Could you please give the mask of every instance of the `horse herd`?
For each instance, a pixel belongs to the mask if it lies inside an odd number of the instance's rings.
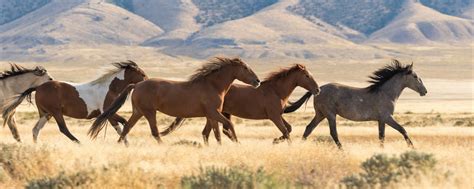
[[[219,123],[223,123],[223,133],[232,141],[239,142],[231,119],[232,115],[247,119],[269,119],[275,124],[283,136],[274,139],[274,144],[285,140],[290,141],[291,126],[281,114],[293,112],[313,96],[315,115],[304,131],[303,139],[306,139],[322,120],[328,119],[331,136],[338,147],[342,148],[336,130],[336,115],[355,121],[378,121],[380,145],[383,147],[385,129],[385,123],[401,133],[409,146],[413,145],[405,129],[393,119],[394,105],[404,88],[409,88],[424,96],[427,91],[421,79],[413,70],[413,65],[404,65],[396,60],[373,73],[370,77],[371,85],[362,89],[335,83],[330,83],[319,87],[309,70],[304,65],[298,64],[273,72],[261,82],[257,76],[248,65],[238,58],[216,57],[201,67],[186,81],[176,81],[158,78],[148,78],[144,71],[133,61],[120,62],[111,64],[116,67],[95,80],[80,84],[54,80],[42,66],[30,69],[11,63],[11,69],[0,73],[0,98],[4,126],[8,125],[14,138],[21,142],[16,126],[15,113],[17,108],[25,99],[31,102],[31,94],[35,92],[35,102],[40,116],[33,129],[33,139],[36,143],[40,131],[52,117],[56,120],[59,130],[71,140],[79,143],[79,140],[69,132],[63,116],[79,119],[91,119],[96,118],[88,133],[92,138],[96,138],[108,121],[120,136],[118,141],[127,144],[127,135],[140,118],[144,116],[149,124],[152,136],[161,144],[161,137],[171,133],[181,126],[185,118],[198,117],[206,117],[206,124],[202,132],[203,138],[206,145],[212,129],[217,141],[221,143]],[[157,131],[156,110],[177,118],[162,132]],[[117,113],[133,89],[131,100],[133,113],[127,121]],[[288,102],[289,97],[296,87],[301,87],[309,91],[296,102]],[[233,84],[234,80],[238,80],[246,84]],[[123,130],[118,124],[123,124]]]

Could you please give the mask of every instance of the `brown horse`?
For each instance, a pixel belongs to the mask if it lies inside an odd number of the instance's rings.
[[[379,136],[380,144],[383,148],[385,133],[385,124],[387,124],[402,134],[408,145],[414,147],[406,131],[393,117],[395,104],[404,89],[408,88],[418,92],[420,96],[426,95],[427,91],[421,79],[413,69],[413,64],[409,65],[402,65],[398,60],[393,60],[392,64],[386,66],[374,72],[371,81],[372,85],[364,88],[356,88],[336,83],[332,83],[321,86],[321,94],[314,97],[314,103],[315,115],[313,119],[307,126],[302,139],[306,139],[323,119],[327,119],[329,123],[330,134],[338,147],[343,148],[338,138],[336,127],[336,114],[344,118],[355,121],[378,121]],[[294,111],[312,96],[309,92],[290,106],[285,109],[285,113]]]
[[[153,136],[159,144],[161,141],[156,124],[156,112],[157,110],[168,115],[176,117],[206,117],[208,122],[220,122],[229,125],[232,130],[233,124],[221,113],[223,106],[224,97],[234,80],[236,79],[256,87],[260,86],[260,81],[254,72],[243,62],[237,58],[233,59],[225,58],[216,58],[200,68],[188,81],[174,81],[156,78],[150,79],[127,87],[106,111],[96,119],[89,132],[90,136],[94,139],[103,127],[106,119],[117,112],[124,103],[130,91],[134,89],[131,99],[132,101],[133,111],[132,115],[126,124],[119,140],[121,142],[138,120],[143,116],[147,119]]]
[[[234,115],[242,118],[253,119],[270,119],[276,125],[284,136],[274,140],[275,143],[285,139],[290,139],[289,134],[292,130],[291,126],[282,116],[283,111],[290,95],[297,86],[303,87],[315,95],[319,93],[319,88],[311,73],[302,64],[297,64],[293,66],[270,74],[262,83],[260,87],[255,88],[245,85],[233,84],[225,97],[224,103],[223,114],[229,119]],[[176,129],[184,120],[184,118],[176,118],[175,122],[168,127],[161,135],[167,135]],[[232,141],[238,142],[237,138],[233,138],[234,134],[229,125],[223,125],[223,131]],[[206,144],[212,126],[207,124],[203,133]],[[220,133],[215,133],[216,139],[220,142]]]
[[[4,110],[3,115],[8,117],[12,112],[26,97],[30,96],[33,91],[36,91],[35,100],[39,113],[40,117],[33,130],[33,138],[36,143],[39,132],[50,118],[54,117],[58,125],[61,132],[73,141],[79,143],[79,140],[72,135],[68,129],[64,120],[63,115],[78,119],[91,119],[97,117],[106,108],[110,105],[115,98],[119,95],[122,90],[130,84],[136,83],[147,79],[146,74],[140,69],[136,63],[129,61],[128,62],[112,63],[117,69],[112,70],[95,80],[87,83],[79,84],[57,81],[49,81],[37,87],[31,88],[27,90],[14,101],[10,103],[9,107]],[[125,125],[126,120],[115,113],[109,120],[119,134],[122,132],[117,122],[119,122]]]

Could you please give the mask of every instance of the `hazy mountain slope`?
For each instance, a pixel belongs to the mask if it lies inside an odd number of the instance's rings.
[[[7,23],[27,14],[51,2],[51,0],[0,0],[0,25]]]
[[[394,19],[401,10],[403,2],[402,0],[367,0],[363,1],[345,0],[334,0],[330,1],[324,0],[301,0],[296,4],[288,7],[289,10],[310,20],[317,18],[334,26],[343,25],[368,35],[384,27],[389,22]]]
[[[426,6],[434,9],[444,14],[472,19],[472,14],[470,17],[466,17],[468,16],[464,14],[467,12],[470,7],[472,10],[472,5],[474,4],[472,0],[419,0],[422,4]]]
[[[114,5],[93,0],[91,1],[67,1],[68,3],[58,0],[52,2],[29,14],[12,22],[0,26],[0,44],[16,46],[22,48],[29,48],[38,45],[52,45],[67,44],[71,43],[76,44],[86,44],[90,45],[99,44],[106,44],[129,45],[137,44],[149,38],[160,34],[162,31],[159,27],[141,17],[131,13]]]
[[[331,28],[331,26],[325,23],[317,25],[289,11],[285,8],[297,2],[294,0],[286,0],[270,6],[250,16],[235,20],[229,21],[209,27],[204,28],[186,40],[185,44],[178,47],[168,48],[165,51],[172,54],[180,54],[202,58],[211,56],[217,53],[229,54],[255,58],[274,57],[285,57],[314,58],[318,56],[326,56],[320,51],[322,46],[328,49],[335,48],[346,48],[357,47],[357,45],[327,31],[332,31],[337,33],[337,29]]]
[[[279,0],[191,0],[199,9],[199,14],[195,18],[197,23],[203,24],[205,26],[209,26],[231,20],[234,20],[248,16],[260,10],[277,2]]]
[[[170,45],[179,45],[188,37],[193,33],[197,31],[201,28],[201,25],[196,22],[194,17],[198,14],[199,10],[190,0],[162,0],[158,1],[152,0],[133,0],[133,7],[134,13],[143,17],[157,25],[164,30],[163,34],[147,40],[142,44],[155,46]]]
[[[457,43],[472,42],[474,35],[474,21],[452,16],[442,14],[430,8],[426,7],[419,3],[413,2],[407,2],[404,7],[404,10],[389,24],[382,29],[374,33],[370,37],[370,41],[373,42],[408,43],[417,44],[423,44],[435,42],[450,43]]]

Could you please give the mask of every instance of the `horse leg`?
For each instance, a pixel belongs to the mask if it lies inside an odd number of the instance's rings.
[[[317,111],[314,117],[311,122],[307,125],[302,138],[304,139],[302,140],[306,140],[307,138],[311,133],[319,124],[325,117],[321,112]]]
[[[384,144],[385,132],[385,123],[382,121],[378,121],[379,136],[380,146],[382,148],[384,148]]]
[[[402,134],[407,143],[409,147],[414,148],[413,144],[406,131],[403,127],[394,120],[392,116],[390,116],[385,119],[385,123],[386,123],[393,128]]]
[[[147,109],[149,110],[144,110],[143,113],[145,117],[148,121],[150,129],[151,129],[151,133],[152,135],[159,144],[163,142],[162,141],[159,135],[158,129],[157,126],[156,115],[156,111],[152,109]]]
[[[211,113],[208,113],[208,118],[219,122],[226,126],[230,130],[232,134],[232,138],[236,139],[235,140],[234,142],[238,142],[237,139],[237,137],[235,132],[233,123],[228,119],[220,112],[213,110],[215,111],[208,111]]]
[[[17,131],[16,124],[16,118],[15,114],[16,112],[14,109],[14,111],[10,117],[6,118],[7,120],[8,118],[7,124],[14,138],[17,142],[21,142],[21,141],[18,130]]]
[[[223,144],[222,143],[221,140],[220,129],[217,121],[211,120],[211,128],[213,129],[215,137],[219,145]]]
[[[291,141],[288,130],[287,129],[284,122],[280,114],[279,116],[271,117],[270,120],[276,125],[283,135],[282,137],[276,138],[274,139],[273,143],[276,144],[280,142],[282,140],[287,139],[290,144]]]
[[[77,143],[81,143],[80,142],[77,138],[72,135],[68,129],[66,124],[62,113],[60,112],[56,112],[52,114],[57,123],[61,133],[62,133],[68,137],[71,140]]]
[[[208,118],[207,119],[205,127],[202,132],[203,140],[205,145],[209,145],[208,139],[209,141],[209,135],[212,128],[211,121],[212,123],[212,120]]]
[[[288,134],[290,134],[292,130],[292,126],[283,118],[282,119],[284,124],[288,132]],[[282,140],[286,139],[285,138],[283,135],[277,139],[280,140],[278,141]]]
[[[43,114],[37,122],[32,130],[33,135],[33,139],[34,143],[36,143],[39,135],[40,130],[42,129],[51,117],[51,115],[49,114]]]
[[[229,125],[223,125],[223,132],[231,141],[238,142],[238,140],[234,138],[233,139],[233,135],[235,135],[235,133],[231,133]],[[222,113],[227,119],[231,120],[231,114],[225,113],[224,112]]]
[[[120,142],[124,141],[125,145],[128,145],[128,141],[126,140],[126,136],[129,132],[131,129],[143,115],[144,114],[139,113],[137,110],[133,110],[132,116],[129,119],[124,126],[123,130],[118,141],[118,143],[122,143]]]
[[[329,115],[331,116],[327,116],[328,122],[329,122],[330,132],[331,137],[332,137],[339,149],[342,149],[342,146],[340,142],[339,142],[336,126],[336,115]]]
[[[116,131],[119,136],[120,136],[122,132],[122,128],[120,127],[118,123],[120,122],[123,126],[125,125],[126,121],[124,118],[116,114],[115,114],[110,118],[108,120],[111,124],[112,126]],[[124,141],[126,143],[128,143],[127,139],[125,136]]]

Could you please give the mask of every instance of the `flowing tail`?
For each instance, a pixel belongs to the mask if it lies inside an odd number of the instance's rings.
[[[313,96],[314,95],[310,92],[306,92],[300,99],[295,102],[289,102],[289,106],[285,107],[284,112],[285,113],[290,113],[295,111],[299,108],[306,102],[308,101],[311,96]]]
[[[112,116],[122,107],[126,100],[131,90],[135,88],[135,84],[129,84],[114,101],[102,114],[98,116],[91,127],[88,132],[88,135],[93,139],[95,139],[103,128],[105,127],[107,122],[106,122],[108,118]]]
[[[183,118],[177,117],[174,122],[171,123],[164,131],[160,132],[160,135],[164,136],[169,134],[171,133],[180,127],[181,127],[185,120],[185,118]]]
[[[31,93],[34,91],[36,91],[36,88],[30,88],[26,90],[21,94],[15,96],[10,99],[9,100],[2,108],[3,109],[2,116],[4,120],[3,124],[4,128],[5,126],[12,117],[16,109],[22,102],[25,98],[26,98],[29,103],[32,103],[31,98]]]

